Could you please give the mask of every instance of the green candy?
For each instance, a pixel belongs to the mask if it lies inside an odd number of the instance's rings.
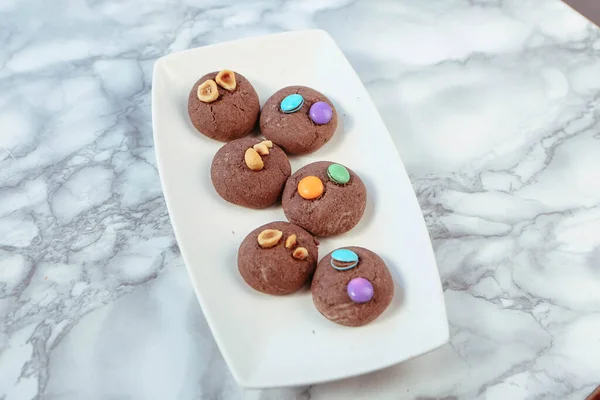
[[[332,164],[328,167],[327,172],[329,179],[336,183],[341,184],[347,184],[350,180],[350,174],[348,170],[342,165],[338,164]]]

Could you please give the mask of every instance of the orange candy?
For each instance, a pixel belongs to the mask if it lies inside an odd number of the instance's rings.
[[[298,192],[303,198],[308,200],[315,199],[321,196],[324,190],[324,186],[322,181],[318,177],[314,176],[307,176],[301,180],[298,184]]]

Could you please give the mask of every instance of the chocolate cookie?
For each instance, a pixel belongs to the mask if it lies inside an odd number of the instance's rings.
[[[223,70],[217,80],[218,72],[212,72],[205,75],[196,82],[190,92],[188,102],[188,112],[192,123],[199,132],[210,138],[225,142],[240,138],[250,133],[256,125],[260,110],[259,98],[255,90],[248,80],[240,74],[232,71]],[[221,79],[224,71],[227,81]],[[204,85],[199,94],[199,85]],[[198,96],[205,98],[203,102]]]
[[[291,86],[279,90],[268,99],[262,110],[260,118],[260,128],[263,135],[283,148],[288,154],[307,154],[315,151],[332,138],[337,126],[337,113],[335,108],[328,98],[316,90],[302,86]]]
[[[366,189],[360,178],[351,170],[339,164],[323,161],[313,163],[305,166],[292,175],[288,180],[283,191],[282,202],[284,212],[289,221],[302,227],[317,236],[331,236],[347,232],[357,224],[364,213],[366,205]]]
[[[319,312],[328,319],[339,324],[349,326],[357,326],[364,325],[376,319],[390,305],[394,292],[394,284],[390,272],[382,259],[375,253],[367,249],[359,247],[346,247],[328,254],[319,262],[312,282],[311,289],[314,303]]]
[[[285,222],[273,222],[255,229],[243,240],[238,252],[238,268],[241,275],[248,285],[256,290],[267,294],[278,295],[290,294],[297,291],[310,281],[316,267],[318,258],[317,240],[310,234],[296,225]]]
[[[253,138],[241,138],[226,144],[215,154],[211,167],[211,180],[218,194],[227,201],[242,206],[257,209],[265,208],[275,203],[280,197],[286,181],[291,173],[291,166],[285,153],[278,147],[274,145],[269,141],[263,141]]]

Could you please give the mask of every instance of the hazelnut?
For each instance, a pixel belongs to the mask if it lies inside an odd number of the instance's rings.
[[[293,258],[297,259],[298,260],[302,260],[306,259],[308,255],[308,251],[306,248],[302,247],[299,247],[295,249],[292,254]]]
[[[219,72],[216,77],[216,81],[220,86],[229,91],[233,91],[236,87],[236,82],[235,73],[232,71],[224,69]]]
[[[244,158],[246,164],[248,168],[254,171],[258,171],[263,169],[264,165],[264,163],[261,157],[257,151],[252,148],[250,148],[246,150]]]
[[[296,245],[297,237],[295,234],[291,234],[293,235],[288,236],[285,242],[285,247],[289,249],[293,248]]]
[[[267,229],[263,231],[258,235],[258,239],[259,246],[265,249],[273,247],[277,245],[281,239],[283,234],[282,231],[274,229]]]
[[[261,143],[253,145],[253,149],[260,155],[268,155],[269,153],[269,151],[266,145],[262,143]]]
[[[197,96],[199,100],[203,102],[208,103],[215,101],[219,96],[218,88],[215,81],[209,79],[198,86],[197,92]]]

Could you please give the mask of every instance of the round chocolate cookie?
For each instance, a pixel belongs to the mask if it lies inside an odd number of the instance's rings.
[[[263,107],[260,118],[260,128],[263,135],[283,148],[288,154],[307,154],[315,151],[331,139],[337,127],[337,113],[335,108],[328,98],[316,90],[302,86],[289,86],[278,91],[269,98]]]
[[[358,223],[365,211],[367,194],[365,186],[359,177],[351,170],[341,165],[323,161],[308,164],[293,174],[288,180],[283,191],[282,202],[284,212],[289,221],[302,227],[317,236],[331,236],[347,232]]]
[[[188,102],[188,112],[192,123],[199,132],[210,138],[225,142],[240,138],[250,133],[256,125],[260,110],[259,98],[255,90],[249,81],[239,73],[227,71],[232,74],[228,77],[234,76],[235,88],[231,89],[231,85],[229,90],[220,85],[217,76],[220,72],[212,72],[205,75],[196,82],[190,92]],[[208,88],[206,101],[200,101],[198,87],[208,81],[212,80]],[[210,94],[217,98],[211,101]]]
[[[394,284],[390,272],[382,259],[372,251],[361,247],[345,247],[328,254],[319,263],[313,278],[311,289],[314,303],[319,312],[328,319],[339,324],[349,326],[359,326],[364,325],[376,319],[390,305],[394,292]]]
[[[227,201],[242,206],[257,209],[265,208],[275,203],[280,197],[286,181],[291,173],[291,167],[285,152],[268,141],[263,141],[253,138],[241,138],[226,144],[218,150],[213,159],[211,167],[211,180],[218,194]],[[261,155],[253,148],[256,144],[263,154],[267,149],[268,154]],[[253,167],[252,162],[259,164]]]
[[[238,253],[238,268],[241,275],[248,285],[256,290],[267,294],[278,295],[290,294],[297,291],[310,281],[316,267],[318,258],[318,241],[310,234],[296,225],[286,222],[272,222],[253,230],[241,243]]]

